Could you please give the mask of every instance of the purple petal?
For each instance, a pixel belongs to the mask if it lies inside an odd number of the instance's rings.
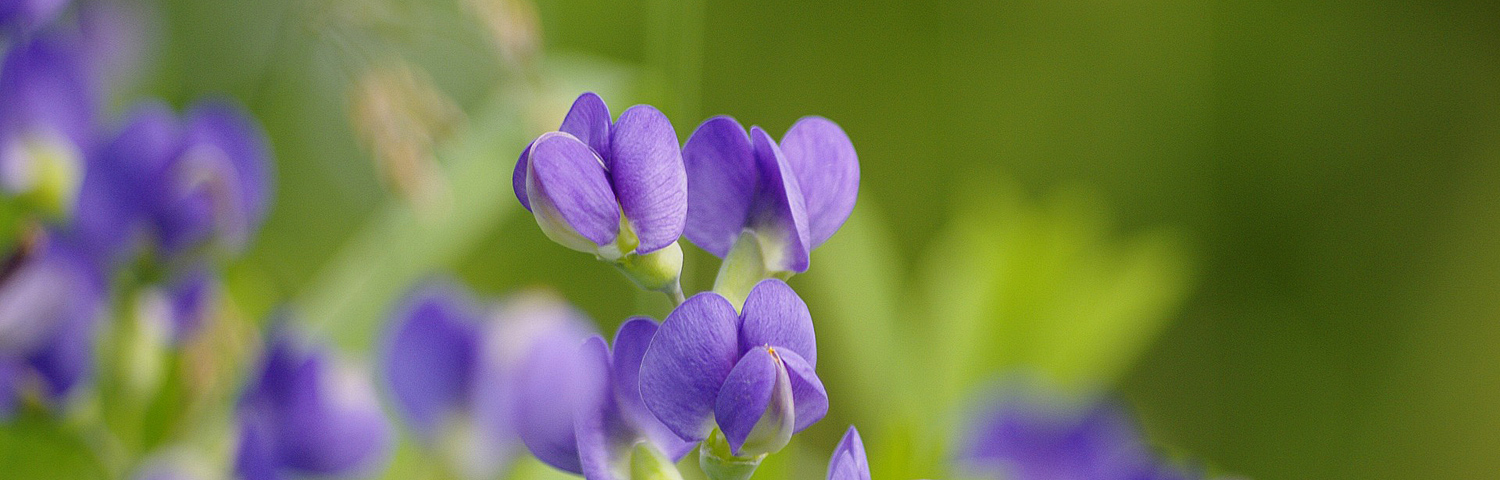
[[[771,250],[762,252],[769,268],[775,271],[803,272],[808,268],[810,246],[806,208],[797,179],[779,148],[767,133],[757,127],[752,127],[750,133],[752,145],[761,176],[750,225],[761,236],[762,244]]]
[[[181,151],[183,127],[168,106],[159,102],[145,102],[132,110],[127,125],[89,163],[81,189],[79,205],[75,217],[75,230],[83,243],[101,262],[112,263],[120,261],[136,247],[136,240],[148,222],[156,222],[169,203],[171,189],[162,186],[172,163]]]
[[[89,325],[101,312],[104,300],[104,279],[92,263],[69,239],[47,231],[33,245],[2,261],[11,262],[0,275],[0,353],[21,356],[35,355],[41,350],[54,348],[61,331],[80,325]]]
[[[655,108],[645,105],[636,105],[623,112],[611,131],[608,166],[616,197],[640,240],[637,253],[650,253],[674,242],[682,235],[686,217],[687,182],[681,152],[674,129],[667,117]]]
[[[776,355],[770,348],[757,348],[747,352],[735,366],[724,382],[716,402],[715,418],[729,443],[734,454],[741,455],[741,450],[753,432],[760,436],[772,438],[781,436],[789,438],[793,427],[795,416],[791,410],[790,387],[786,372],[776,359]],[[784,445],[784,441],[774,442]],[[759,442],[766,438],[757,438]],[[758,428],[762,431],[754,432]]]
[[[479,335],[477,323],[481,315],[473,300],[453,284],[435,283],[418,289],[408,295],[390,321],[392,330],[388,336],[382,361],[385,379],[397,406],[424,441],[435,441],[443,422],[460,413],[469,405],[469,396],[474,378]]]
[[[685,440],[696,441],[706,438],[712,427],[713,411],[722,384],[740,357],[737,340],[738,319],[733,306],[725,298],[706,292],[691,297],[667,316],[644,355],[640,372],[640,390],[646,407],[677,436]]]
[[[789,375],[795,409],[795,424],[794,433],[802,431],[826,416],[829,408],[829,400],[826,390],[817,376],[812,365],[794,351],[777,347],[777,351]]]
[[[543,216],[556,215],[566,228],[597,245],[605,245],[614,241],[619,231],[619,206],[612,191],[601,159],[584,143],[568,134],[555,132],[542,135],[536,140],[531,150],[527,192],[539,223],[549,220]],[[568,246],[564,240],[553,239]]]
[[[682,156],[688,178],[687,215],[685,235],[693,244],[721,258],[726,256],[746,225],[755,196],[760,175],[746,130],[731,117],[719,116],[703,122],[692,134],[683,148]]]
[[[13,44],[0,67],[0,139],[8,142],[17,139],[15,135],[34,134],[47,134],[69,142],[80,151],[87,152],[93,148],[95,107],[96,103],[81,55],[75,45],[52,38],[39,38],[32,41]]]
[[[238,464],[241,471],[327,475],[350,475],[372,467],[389,451],[390,430],[367,377],[354,370],[335,365],[327,352],[314,346],[302,346],[284,332],[279,331],[272,334],[260,372],[241,400],[239,412],[243,437]]]
[[[859,188],[859,164],[852,142],[837,124],[825,118],[811,116],[800,119],[786,132],[780,144],[785,158],[798,179],[805,202],[810,235],[810,248],[816,248],[832,236],[846,220],[854,207]]]
[[[198,184],[214,201],[211,219],[216,233],[235,251],[243,248],[265,219],[273,189],[273,165],[268,139],[262,128],[244,108],[226,99],[213,99],[200,102],[187,112],[185,149],[178,171],[179,178],[189,185]]]
[[[527,176],[530,152],[535,143],[533,139],[521,152],[514,168],[513,173],[512,184],[514,193],[524,208],[531,212],[531,207],[526,190]]]
[[[11,358],[0,356],[0,422],[8,421],[13,415],[20,401],[21,376],[23,375],[23,365]]]
[[[572,327],[558,326],[535,336],[516,370],[516,398],[515,423],[518,434],[529,450],[539,459],[556,468],[575,473],[581,473],[577,438],[575,434],[576,413],[596,403],[602,391],[598,386],[600,372],[592,368],[579,353],[583,340]]]
[[[837,446],[831,456],[828,473],[828,480],[870,480],[871,477],[863,443],[857,430],[852,425]]]
[[[40,29],[53,21],[65,8],[69,4],[69,0],[5,0],[0,2],[0,39],[6,39],[7,35],[23,36]]]
[[[813,324],[807,305],[784,280],[768,279],[760,282],[753,288],[746,299],[743,309],[739,341],[741,351],[747,351],[753,347],[770,345],[782,349],[789,349],[799,354],[812,365],[816,364],[816,343]]]
[[[588,399],[589,403],[581,405],[574,424],[578,459],[582,474],[586,479],[609,480],[625,480],[615,477],[616,466],[622,461],[628,463],[629,447],[633,442],[621,438],[630,436],[629,426],[624,424],[612,396],[608,394],[610,379],[610,353],[602,337],[594,336],[585,341],[579,352],[581,367],[593,374],[584,376],[581,380],[591,382],[584,387],[598,394]]]
[[[645,317],[634,317],[622,324],[615,337],[612,366],[612,381],[615,399],[621,415],[660,450],[674,461],[679,460],[691,450],[695,443],[682,440],[669,429],[646,408],[640,389],[640,371],[643,359],[653,337],[659,329],[659,325],[652,319]]]
[[[571,134],[587,145],[597,153],[602,156],[611,151],[611,114],[605,102],[596,94],[592,92],[585,92],[577,98],[566,115],[558,131]],[[613,164],[606,164],[608,168],[613,168]]]

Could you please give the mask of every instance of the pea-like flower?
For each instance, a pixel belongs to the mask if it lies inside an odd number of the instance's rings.
[[[237,475],[248,480],[277,480],[318,475],[331,476],[367,473],[380,463],[390,448],[391,430],[367,377],[349,365],[339,364],[319,346],[303,344],[283,329],[271,334],[263,361],[238,404],[239,443],[235,465]]]
[[[10,48],[0,69],[0,194],[23,198],[40,210],[59,217],[66,217],[72,213],[85,171],[85,159],[95,143],[95,101],[82,56],[77,45],[60,38],[46,37],[16,44]]]
[[[720,271],[721,282],[727,274],[751,278],[746,287],[763,278],[805,272],[809,265],[809,253],[830,238],[848,218],[856,202],[859,180],[858,159],[850,139],[836,123],[821,117],[806,117],[797,121],[786,133],[779,144],[757,125],[748,132],[733,118],[722,116],[706,120],[693,132],[682,151],[688,178],[688,203],[685,236],[694,244],[725,260],[725,268],[749,269],[749,273]],[[733,265],[735,256],[748,256],[743,265]]]
[[[81,194],[78,227],[82,236],[93,243],[90,248],[106,252],[113,260],[136,245],[118,239],[133,240],[145,234],[167,259],[194,257],[205,249],[231,254],[242,252],[266,216],[271,196],[271,156],[263,130],[241,107],[224,100],[206,100],[191,108],[181,121],[165,104],[147,103],[137,108],[124,128],[104,146],[87,173]]]
[[[774,278],[758,283],[748,295],[741,315],[726,299],[710,291],[696,295],[670,313],[644,355],[640,375],[641,390],[646,407],[671,430],[684,440],[697,441],[708,437],[717,422],[735,456],[755,456],[780,450],[793,435],[824,417],[829,406],[826,391],[815,373],[816,344],[812,320],[806,305],[787,284]]]
[[[517,198],[535,217],[543,232],[552,240],[571,249],[592,254],[619,265],[631,279],[649,290],[675,289],[681,266],[681,252],[677,242],[683,231],[687,208],[687,181],[676,133],[665,115],[651,106],[639,105],[628,108],[612,123],[608,107],[595,93],[583,93],[574,103],[558,131],[541,135],[522,152],[515,167],[513,185]]]
[[[518,295],[493,310],[455,282],[447,280],[434,280],[412,290],[394,313],[382,363],[383,374],[395,405],[419,439],[426,447],[442,455],[456,470],[472,478],[488,478],[505,466],[520,445],[516,427],[518,421],[518,378],[530,352],[552,348],[575,350],[591,331],[580,315],[566,304],[542,295]]]
[[[960,455],[961,464],[979,477],[1024,480],[1106,480],[1187,479],[1200,477],[1159,459],[1145,441],[1133,420],[1117,405],[1105,402],[1079,407],[1060,407],[1065,401],[1055,398],[1039,398],[1018,395],[1002,399],[977,418]]]
[[[633,478],[631,468],[652,468],[669,478],[678,474],[672,465],[693,448],[693,442],[681,440],[645,408],[639,381],[641,360],[659,327],[650,318],[636,317],[624,322],[616,332],[613,349],[597,334],[577,345],[555,344],[533,352],[523,371],[519,392],[521,409],[517,412],[523,420],[522,438],[538,458],[557,468],[582,475],[589,480],[622,480]]]
[[[830,458],[827,475],[828,480],[871,480],[871,475],[863,444],[860,436],[854,425],[850,427],[833,452]]]

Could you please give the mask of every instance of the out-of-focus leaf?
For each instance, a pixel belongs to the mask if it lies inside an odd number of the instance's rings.
[[[105,467],[98,462],[88,442],[79,432],[45,412],[28,409],[0,427],[0,476],[7,478],[47,480],[97,479],[106,478]]]

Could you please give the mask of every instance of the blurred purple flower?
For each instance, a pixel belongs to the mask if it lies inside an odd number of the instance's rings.
[[[624,480],[628,478],[633,454],[638,445],[645,444],[652,449],[652,455],[659,455],[675,463],[693,448],[694,443],[678,438],[645,408],[639,382],[640,361],[659,326],[655,321],[644,317],[635,317],[622,324],[615,335],[613,352],[602,337],[595,335],[584,341],[580,350],[575,346],[570,352],[563,343],[553,346],[554,350],[534,357],[519,391],[522,408],[519,414],[547,418],[572,417],[571,428],[522,429],[523,438],[529,444],[558,447],[537,452],[539,457],[550,464],[593,480]],[[551,379],[544,379],[545,366],[554,361],[554,356],[575,355],[577,360],[564,362],[570,369],[557,371],[561,380],[571,384],[559,389]],[[567,391],[577,396],[572,402],[555,401],[557,391]],[[565,407],[574,409],[571,413],[558,410]]]
[[[675,243],[683,232],[687,205],[687,182],[678,141],[672,125],[662,113],[649,105],[638,105],[626,109],[614,123],[603,100],[592,92],[582,94],[574,103],[557,132],[545,133],[533,141],[520,155],[513,174],[513,188],[522,205],[533,212],[545,235],[568,248],[615,260],[628,253],[648,254]]]
[[[678,436],[695,442],[707,437],[716,421],[736,456],[773,452],[784,446],[792,434],[814,424],[828,412],[828,394],[815,373],[816,345],[812,321],[805,303],[781,280],[771,279],[760,282],[751,291],[739,316],[729,301],[714,293],[701,293],[689,299],[669,315],[647,349],[640,372],[640,389],[649,410]]]
[[[995,478],[1022,480],[1113,480],[1186,479],[1199,477],[1161,460],[1145,442],[1133,420],[1116,404],[1102,402],[1081,408],[1059,407],[1062,402],[1023,396],[1006,397],[980,416],[964,444],[968,446],[960,453],[960,462],[975,473]]]
[[[0,39],[22,37],[26,36],[50,23],[68,6],[70,0],[0,0]]]
[[[91,247],[114,260],[136,246],[132,242],[145,234],[169,258],[176,258],[212,247],[234,255],[245,247],[267,213],[272,187],[270,150],[263,130],[243,109],[225,100],[211,100],[197,103],[181,122],[164,104],[148,103],[136,108],[125,128],[102,148],[100,155],[88,170],[80,200],[78,226],[82,236],[91,240]]]
[[[39,197],[44,206],[65,214],[72,210],[84,172],[86,155],[94,148],[96,103],[81,55],[75,45],[60,38],[41,37],[11,46],[0,68],[0,193],[9,196],[31,195]]]
[[[370,472],[382,463],[391,446],[391,431],[370,383],[362,373],[335,362],[329,353],[317,346],[303,345],[279,327],[270,336],[261,366],[241,398],[237,408],[239,439],[235,468],[238,476],[251,480],[286,479],[317,475],[352,475]]]
[[[828,119],[812,116],[799,119],[785,134],[779,146],[761,127],[753,126],[748,133],[733,117],[721,116],[704,121],[688,139],[682,153],[688,180],[686,237],[697,246],[724,259],[746,231],[753,234],[763,253],[767,271],[800,273],[808,269],[809,253],[833,235],[851,214],[858,193],[859,165],[853,145],[840,127]]]
[[[145,290],[139,301],[140,312],[144,320],[152,321],[169,337],[172,344],[179,345],[191,339],[213,315],[222,287],[216,273],[204,266],[198,265],[188,271],[175,275],[164,284]]]
[[[828,480],[871,480],[871,475],[863,444],[860,435],[855,427],[851,426],[833,452],[830,458],[827,475]]]
[[[0,263],[0,418],[7,417],[26,388],[38,388],[39,398],[52,402],[63,400],[90,372],[93,359],[95,325],[103,311],[105,294],[103,278],[81,254],[61,237],[43,233]]]

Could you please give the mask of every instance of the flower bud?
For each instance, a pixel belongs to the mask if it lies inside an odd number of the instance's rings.
[[[682,480],[683,478],[676,465],[649,442],[640,442],[633,449],[630,462],[630,480]]]

